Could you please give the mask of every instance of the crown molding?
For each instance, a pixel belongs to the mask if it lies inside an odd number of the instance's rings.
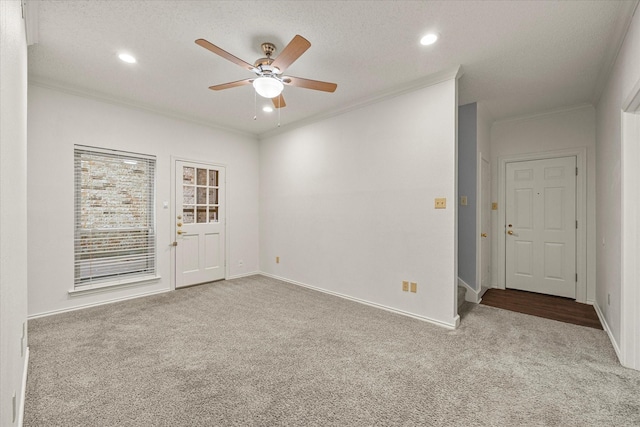
[[[633,112],[640,111],[640,79],[639,79],[629,93],[629,94],[625,100],[622,105],[622,110],[625,112]]]
[[[23,17],[25,24],[26,41],[28,46],[39,43],[39,2],[32,0],[22,0],[21,3],[22,7]]]
[[[453,79],[459,79],[464,74],[462,66],[458,66],[438,72],[362,99],[352,102],[339,109],[329,111],[296,121],[281,127],[261,133],[254,133],[220,125],[169,110],[165,110],[146,104],[108,95],[101,92],[86,90],[30,75],[29,84],[47,89],[117,105],[129,107],[204,126],[242,136],[260,139],[266,138],[355,110],[411,92]]]
[[[615,24],[615,28],[613,36],[612,48],[606,50],[604,63],[598,74],[592,98],[592,104],[597,105],[609,81],[619,54],[625,40],[634,16],[637,11],[640,0],[632,0],[634,1],[620,2],[620,7],[622,10],[618,17]]]
[[[595,108],[591,103],[582,103],[576,105],[548,110],[540,112],[511,117],[502,119],[495,120],[492,124],[499,124],[522,121],[526,121],[532,119],[566,113],[583,109],[588,108]]]
[[[464,73],[461,65],[435,73],[423,78],[412,81],[385,91],[380,92],[372,96],[359,99],[340,108],[322,113],[303,119],[296,121],[281,127],[263,132],[257,135],[260,140],[280,134],[317,122],[333,117],[377,103],[420,89],[450,80],[455,79],[459,79]]]
[[[255,139],[257,138],[257,134],[221,125],[187,115],[178,113],[174,111],[161,109],[144,103],[129,100],[117,97],[110,96],[104,93],[95,91],[90,91],[58,83],[50,80],[44,79],[29,75],[28,81],[30,85],[52,90],[72,95],[108,103],[114,105],[123,106],[168,117],[174,119],[211,128],[217,130]]]

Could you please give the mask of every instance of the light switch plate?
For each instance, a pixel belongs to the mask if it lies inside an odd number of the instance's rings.
[[[446,198],[436,198],[435,201],[435,209],[445,209],[446,207]]]
[[[467,206],[467,196],[461,196],[460,203],[463,206]]]
[[[409,282],[407,281],[403,281],[402,284],[402,289],[404,292],[408,292],[409,290]]]
[[[416,293],[417,291],[417,283],[415,282],[411,282],[410,285],[410,290],[412,293]]]
[[[492,210],[498,210],[498,204],[497,202],[493,202],[492,205]]]

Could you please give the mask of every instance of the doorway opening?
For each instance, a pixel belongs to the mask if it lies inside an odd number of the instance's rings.
[[[623,104],[622,113],[621,145],[622,175],[622,222],[621,227],[622,255],[622,274],[620,298],[620,360],[623,365],[640,371],[640,291],[637,284],[640,279],[640,267],[638,260],[640,253],[640,192],[637,185],[640,175],[637,167],[640,155],[640,79],[636,84]]]

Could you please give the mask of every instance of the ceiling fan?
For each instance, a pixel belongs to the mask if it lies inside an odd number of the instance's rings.
[[[281,74],[311,46],[310,42],[300,35],[296,35],[275,59],[271,58],[276,49],[273,43],[266,42],[260,46],[266,56],[255,61],[253,65],[242,60],[204,39],[199,39],[194,42],[204,48],[246,69],[255,73],[257,77],[212,86],[208,88],[217,91],[245,85],[252,84],[257,93],[266,98],[271,98],[274,106],[278,108],[287,106],[281,93],[285,85],[292,86],[328,92],[334,92],[338,84],[289,76],[285,76]]]

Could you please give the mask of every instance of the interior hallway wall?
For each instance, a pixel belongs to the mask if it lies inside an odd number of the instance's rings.
[[[490,171],[496,167],[492,164],[491,145],[491,129],[494,120],[487,108],[483,103],[477,103],[477,137],[478,159],[479,165],[483,158],[489,165]],[[486,291],[487,288],[496,286],[495,275],[493,274],[496,270],[493,265],[494,260],[498,255],[493,253],[493,241],[494,240],[493,232],[496,228],[497,217],[496,211],[493,211],[484,213],[490,216],[488,229],[483,229],[480,223],[478,232],[488,234],[482,239],[488,239],[487,243],[491,249],[488,256],[489,260],[488,265],[489,270],[488,275],[488,279],[485,279],[484,287]],[[490,194],[489,206],[495,200]],[[479,184],[478,193],[481,197],[482,188]],[[483,276],[481,271],[479,280],[481,281]],[[478,224],[480,222],[481,217],[479,212]],[[481,171],[479,170],[479,178]]]
[[[261,271],[271,275],[407,313],[450,326],[457,322],[454,293],[457,281],[456,251],[456,142],[457,80],[451,79],[263,139],[260,144],[260,249]],[[417,282],[417,293],[403,292],[402,281]],[[447,209],[434,209],[434,198],[447,198]]]
[[[622,194],[621,169],[622,152],[621,147],[621,111],[624,101],[640,78],[640,13],[637,8],[604,91],[597,105],[596,125],[597,135],[597,238],[597,292],[594,299],[604,318],[616,344],[620,346],[621,326],[622,237],[625,231],[621,226],[622,212]],[[623,184],[638,187],[637,182]]]
[[[23,389],[22,382],[26,363],[27,281],[27,124],[27,46],[21,1],[0,1],[0,426],[17,426],[20,420],[19,411],[21,406]],[[12,402],[15,394],[15,408]]]
[[[476,242],[477,231],[476,227],[478,194],[477,189],[478,174],[477,161],[478,157],[477,112],[477,103],[471,103],[459,107],[458,112],[458,198],[456,202],[458,206],[458,277],[473,289],[478,289],[476,274],[477,251]],[[462,205],[462,197],[466,197],[466,205]]]
[[[586,147],[587,155],[587,213],[587,301],[591,302],[595,301],[596,275],[596,242],[595,238],[596,216],[595,190],[596,186],[595,164],[596,160],[595,137],[595,110],[590,104],[560,111],[547,113],[529,117],[494,122],[491,133],[492,137],[491,153],[492,159],[492,192],[495,201],[498,197],[498,158],[503,156],[556,151],[571,148],[579,148]],[[494,240],[493,244],[496,248],[498,239],[504,238],[504,221],[498,219],[493,234]],[[494,270],[494,281],[499,273],[505,276],[503,271]],[[493,264],[497,266],[497,261]]]

